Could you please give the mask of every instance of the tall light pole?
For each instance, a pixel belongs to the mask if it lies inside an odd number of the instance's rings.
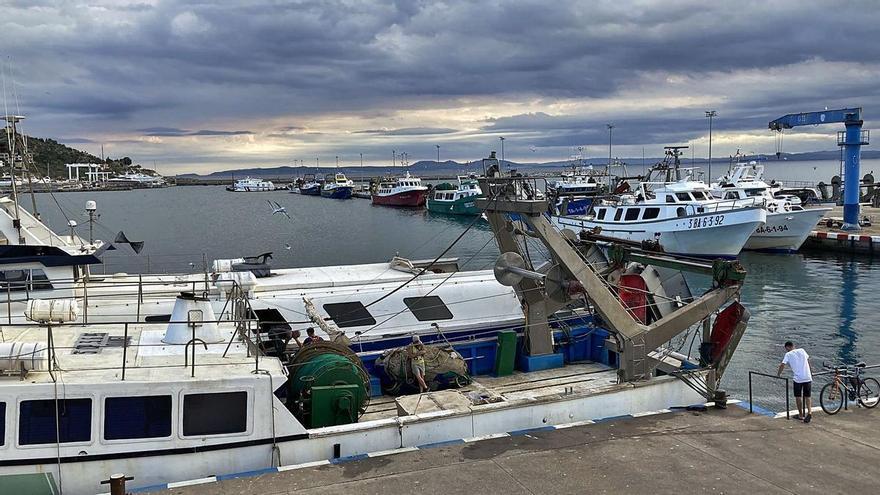
[[[505,161],[504,144],[505,139],[502,135],[502,137],[499,137],[501,144],[501,160],[502,168]],[[508,172],[509,170],[509,163],[508,165]]]
[[[714,110],[705,111],[705,115],[709,120],[709,136],[708,159],[708,168],[709,182],[711,185],[712,179],[711,167],[712,161],[712,127],[713,119],[718,113]]]
[[[392,150],[392,167],[395,167],[396,165],[396,150]]]
[[[437,164],[439,168],[440,162],[440,145],[435,145],[437,152]]]
[[[611,123],[606,124],[609,132],[609,155],[608,162],[606,168],[606,173],[609,189],[611,185],[610,172],[612,158],[612,132],[615,125]]]

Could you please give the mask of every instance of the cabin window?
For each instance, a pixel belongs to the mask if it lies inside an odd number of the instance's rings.
[[[28,274],[26,270],[2,270],[0,273],[0,286],[4,290],[19,291],[23,291],[27,289],[27,282]]]
[[[656,207],[648,207],[650,208],[645,208],[643,216],[643,220],[656,219],[659,215],[660,209]]]
[[[598,209],[597,218],[598,220],[602,220],[604,219],[606,214],[606,209],[604,208],[600,208],[602,209]]]
[[[626,211],[625,219],[626,221],[630,221],[637,220],[639,215],[639,211],[641,211],[637,208],[628,208]]]
[[[419,321],[447,320],[453,318],[452,314],[439,296],[426,296],[424,297],[418,297],[404,298],[403,300],[407,307]]]
[[[369,325],[373,325],[377,322],[361,302],[355,301],[356,302],[332,303],[323,305],[323,309],[334,322],[341,328]]]
[[[5,445],[5,424],[6,402],[0,402],[0,446]]]
[[[738,196],[736,192],[730,192],[730,191],[725,194],[724,199],[728,200],[733,199],[738,199]]]
[[[77,442],[88,442],[91,438],[92,401],[86,397],[78,399],[60,399],[56,401],[52,399],[21,401],[19,415],[19,445],[47,444]],[[56,411],[57,413],[58,431],[61,435],[56,435]]]
[[[184,396],[183,413],[183,436],[215,435],[246,432],[247,428],[247,392],[243,391],[233,392],[197,394],[189,394]]]
[[[4,291],[8,290],[13,292],[17,291],[34,290],[42,290],[53,289],[52,285],[44,271],[41,269],[24,269],[22,270],[0,270],[0,290]]]
[[[109,440],[170,437],[171,433],[172,415],[172,399],[170,395],[162,395],[160,396],[112,397],[106,398],[104,404],[104,439]]]
[[[31,276],[32,290],[49,290],[53,288],[52,285],[44,271],[41,269],[31,269]]]
[[[754,197],[761,196],[765,189],[758,188],[756,189],[749,189],[745,190],[746,196],[750,197]]]
[[[692,199],[691,198],[688,193],[676,193],[676,198],[681,201],[689,201]]]
[[[667,195],[669,194],[665,195],[665,202],[668,203],[674,203],[676,202],[674,197],[671,195]]]
[[[622,215],[624,209],[618,208],[615,213],[614,221],[619,221]]]
[[[678,217],[682,217],[686,216],[686,212],[685,208],[681,207],[679,207],[676,212],[677,216]]]

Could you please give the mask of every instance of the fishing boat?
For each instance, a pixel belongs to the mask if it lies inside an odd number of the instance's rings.
[[[596,196],[603,194],[604,189],[597,179],[591,168],[575,167],[571,172],[563,173],[560,179],[547,182],[547,195],[552,201],[553,211],[558,214],[568,215],[585,214]]]
[[[546,200],[518,198],[519,185],[487,181],[482,186],[500,201],[482,204],[502,252],[492,273],[496,285],[512,291],[511,314],[528,323],[459,338],[446,332],[448,314],[458,311],[454,305],[438,305],[425,286],[416,290],[408,308],[414,321],[434,324],[436,339],[424,343],[430,392],[416,395],[399,340],[411,335],[406,328],[390,337],[378,336],[376,349],[362,349],[364,319],[389,319],[377,298],[361,306],[344,306],[358,294],[354,288],[340,297],[330,315],[323,314],[329,304],[308,299],[294,322],[252,308],[250,278],[218,277],[224,288],[222,310],[215,310],[214,295],[187,290],[188,282],[170,299],[171,313],[165,320],[82,322],[76,293],[70,299],[31,300],[24,312],[29,322],[4,325],[4,342],[0,344],[0,475],[38,476],[50,486],[71,494],[104,492],[101,482],[114,472],[131,477],[126,489],[148,491],[290,467],[509,432],[540,429],[703,402],[726,400],[718,385],[750,318],[747,310],[736,301],[745,273],[734,264],[678,263],[667,255],[642,254],[643,263],[612,263],[590,242],[564,238],[545,218]],[[526,232],[532,232],[558,263],[545,275],[520,248]],[[434,270],[437,259],[417,268],[399,260],[398,267],[410,270],[404,281],[386,282],[382,294],[405,289]],[[713,281],[701,295],[691,294],[678,267],[713,274]],[[291,325],[304,320],[319,330],[325,342],[296,345]],[[681,338],[707,350],[699,359],[677,352]],[[508,214],[515,211],[528,229],[507,229]],[[347,286],[339,280],[326,297]],[[481,306],[494,306],[475,296],[471,302]]]
[[[404,176],[400,177],[382,179],[375,185],[371,194],[372,204],[378,205],[393,206],[420,207],[425,204],[428,191],[428,187],[423,185],[420,178],[411,176],[408,171]]]
[[[821,219],[829,212],[832,208],[804,208],[799,201],[792,201],[787,198],[774,196],[770,191],[770,186],[763,180],[764,166],[754,161],[746,163],[737,162],[731,168],[717,183],[712,184],[712,195],[720,200],[746,200],[754,197],[763,200],[767,211],[766,222],[757,228],[744,245],[744,249],[787,253],[797,251]]]
[[[478,215],[482,212],[477,208],[475,200],[482,195],[475,175],[457,176],[457,184],[442,183],[434,187],[427,197],[427,208],[429,212],[459,215]]]
[[[231,185],[226,187],[227,191],[238,192],[262,192],[273,191],[276,189],[274,184],[270,181],[256,178],[247,177],[236,181]]]
[[[298,184],[296,188],[300,194],[314,196],[321,196],[322,183],[318,180],[314,174],[305,174],[302,178],[297,181]],[[294,188],[290,189],[293,193]]]
[[[149,175],[139,172],[127,172],[108,179],[107,182],[113,184],[132,185],[131,186],[142,188],[150,188],[165,187],[167,184],[164,178],[160,176],[155,176]]]
[[[334,174],[327,174],[323,185],[320,191],[321,196],[334,199],[351,199],[354,186],[354,182],[346,177],[344,173],[338,172]]]
[[[693,175],[695,171],[679,166],[680,147],[668,147],[666,160],[652,168],[646,179],[637,185],[635,190],[596,202],[586,215],[557,215],[552,218],[557,226],[611,238],[634,242],[658,244],[666,252],[692,256],[729,258],[737,256],[756,229],[764,225],[767,215],[763,198],[719,200],[712,197],[708,186]]]

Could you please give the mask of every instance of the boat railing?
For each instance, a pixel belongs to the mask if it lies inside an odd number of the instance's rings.
[[[181,363],[137,364],[138,369],[163,369],[183,367],[194,377],[197,367],[208,366],[242,365],[241,359],[225,361],[232,346],[236,342],[244,344],[247,358],[253,358],[254,372],[261,372],[259,358],[269,356],[263,348],[261,326],[288,325],[304,322],[282,321],[263,321],[256,318],[245,289],[235,283],[220,318],[214,319],[198,319],[159,321],[106,321],[87,323],[89,330],[96,333],[106,329],[122,327],[121,361],[118,365],[112,364],[105,366],[88,364],[81,367],[67,360],[61,368],[57,363],[58,352],[84,351],[83,346],[71,345],[56,345],[54,335],[69,330],[82,330],[86,323],[76,321],[63,323],[29,322],[8,323],[3,326],[7,329],[44,327],[46,331],[47,370],[55,381],[55,372],[106,371],[119,371],[120,381],[126,381],[126,372],[130,368],[129,353],[131,349],[150,348],[183,348]],[[130,343],[132,326],[140,329],[165,328],[174,323],[192,327],[193,337],[184,343]],[[206,364],[197,364],[196,357],[200,348],[205,350],[201,354],[207,354],[208,344],[196,336],[197,328],[204,324],[234,325],[234,330],[223,340],[212,345],[226,345],[220,359],[214,359]],[[33,352],[43,352],[39,348]],[[222,317],[229,313],[229,318]],[[29,356],[18,356],[23,359]],[[220,353],[212,352],[216,356]]]
[[[715,213],[751,207],[767,207],[767,199],[755,197],[750,198],[713,201],[699,204],[688,204],[686,208],[689,214],[694,214]]]
[[[168,276],[159,280],[153,279],[145,280],[142,274],[119,277],[110,276],[106,277],[88,275],[78,279],[69,278],[65,279],[9,281],[0,284],[0,289],[5,293],[7,318],[7,324],[12,324],[14,311],[12,305],[24,303],[32,299],[52,300],[81,299],[83,303],[83,323],[89,323],[88,306],[108,301],[131,300],[136,301],[134,315],[138,320],[144,315],[143,308],[145,294],[152,298],[161,297],[175,297],[184,291],[206,296],[213,295],[221,297],[211,274],[205,272],[200,274]],[[49,291],[57,295],[49,295]]]

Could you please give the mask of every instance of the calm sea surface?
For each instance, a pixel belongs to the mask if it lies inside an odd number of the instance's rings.
[[[162,272],[201,271],[203,259],[229,258],[273,252],[275,267],[296,267],[388,261],[395,253],[414,259],[435,258],[466,228],[470,220],[431,214],[426,211],[372,206],[367,200],[355,199],[344,201],[302,196],[284,191],[264,193],[229,193],[221,185],[93,193],[60,193],[55,195],[64,215],[49,194],[36,195],[39,210],[56,232],[65,232],[68,218],[79,222],[78,234],[89,236],[84,206],[87,199],[97,200],[99,216],[94,237],[111,240],[120,229],[131,239],[147,242],[140,256],[125,248],[105,255],[106,272]],[[880,267],[867,258],[745,253],[741,259],[749,273],[742,297],[753,317],[725,378],[725,387],[740,398],[747,394],[747,370],[773,372],[783,352],[781,344],[788,338],[804,346],[816,365],[828,361],[880,363],[880,331],[877,324],[880,302],[875,292],[880,285]],[[447,254],[465,262],[465,269],[489,268],[499,253],[487,224],[480,220]],[[756,382],[761,404],[779,407],[782,385],[765,379]],[[287,207],[292,219],[272,214],[267,199]],[[29,198],[22,198],[22,205],[30,204]]]

